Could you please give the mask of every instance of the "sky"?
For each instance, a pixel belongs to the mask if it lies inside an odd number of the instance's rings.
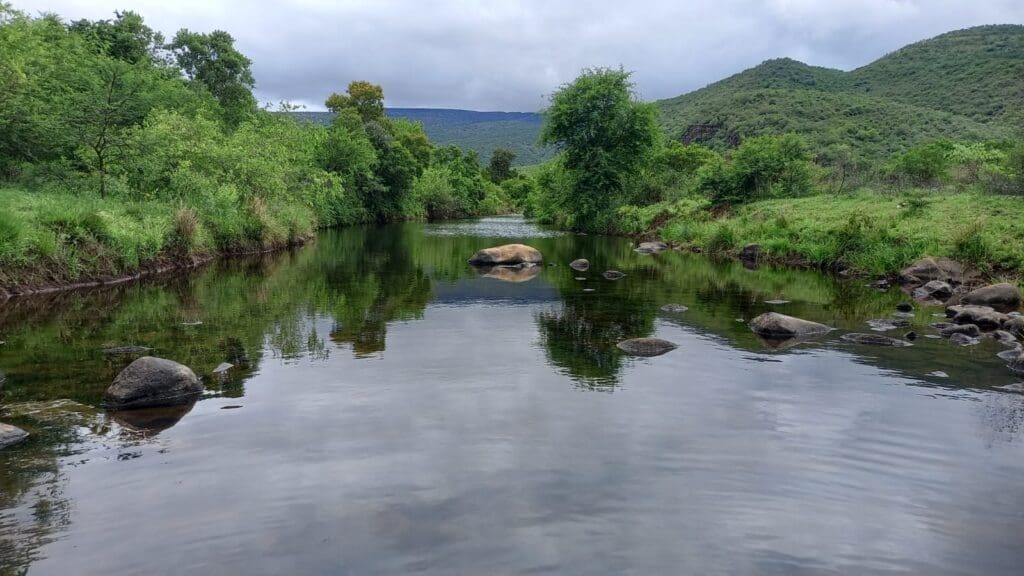
[[[114,10],[131,9],[141,14],[149,25],[170,37],[181,27],[197,31],[226,30],[233,35],[240,50],[252,59],[258,99],[264,102],[288,101],[321,110],[329,93],[343,90],[352,79],[368,80],[384,87],[387,106],[461,108],[480,110],[533,111],[543,108],[550,93],[588,67],[620,67],[632,71],[638,95],[645,100],[666,98],[691,91],[772,58],[788,57],[821,66],[852,70],[909,43],[970,26],[1001,23],[1024,24],[1024,0],[593,0],[587,1],[535,0],[488,2],[477,0],[251,0],[12,0],[15,7],[30,13],[55,12],[68,19],[112,17]]]

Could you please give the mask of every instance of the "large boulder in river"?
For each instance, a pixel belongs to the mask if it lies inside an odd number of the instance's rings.
[[[842,340],[864,345],[895,347],[904,347],[913,346],[910,342],[903,340],[886,336],[880,334],[856,333],[849,333],[841,336]]]
[[[149,356],[137,359],[117,375],[111,386],[106,391],[103,404],[109,409],[128,409],[186,404],[196,399],[202,391],[202,386],[196,374],[188,367],[173,361]]]
[[[958,305],[947,308],[947,316],[950,311],[954,312],[953,321],[958,324],[974,324],[983,329],[989,330],[1001,328],[1003,322],[1007,319],[1006,315],[996,311],[992,308],[988,306],[968,305]]]
[[[1015,310],[1021,306],[1021,294],[1020,290],[1016,285],[1009,283],[1000,283],[979,288],[961,297],[961,303],[973,305],[988,306],[1001,311],[1006,311]]]
[[[957,334],[965,335],[974,338],[981,335],[981,330],[976,324],[963,324],[961,325],[953,325],[942,328],[940,331],[941,336],[949,338]]]
[[[963,282],[965,273],[961,264],[948,258],[939,258],[925,257],[915,262],[900,272],[899,279],[902,284],[916,286],[935,280],[946,282],[952,284],[959,284]]]
[[[480,250],[474,254],[468,263],[479,266],[511,265],[520,264],[539,264],[544,260],[541,252],[534,248],[523,244],[509,244]]]
[[[656,338],[636,338],[623,341],[618,343],[617,347],[621,350],[630,355],[637,356],[650,357],[659,356],[677,348],[677,345],[668,341]]]
[[[589,260],[581,258],[573,261],[569,265],[571,269],[578,271],[587,271],[590,265]]]
[[[912,291],[912,296],[915,300],[924,301],[936,300],[939,301],[944,301],[950,298],[953,294],[953,288],[949,283],[939,280],[932,280]]]
[[[777,339],[809,336],[827,333],[831,328],[822,324],[793,317],[773,312],[768,312],[755,318],[749,323],[753,332],[764,337]]]
[[[17,444],[24,440],[28,437],[28,433],[17,427],[8,424],[0,423],[0,449]]]

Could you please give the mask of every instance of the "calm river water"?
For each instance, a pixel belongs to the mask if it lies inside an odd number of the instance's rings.
[[[920,309],[911,320],[920,337],[910,349],[869,348],[839,340],[844,331],[868,332],[867,319],[890,317],[905,296],[810,272],[744,267],[674,252],[642,257],[625,240],[549,232],[512,217],[469,222],[401,225],[323,232],[315,243],[293,252],[216,264],[198,271],[104,289],[20,299],[0,304],[0,419],[30,431],[30,440],[0,452],[0,574],[64,575],[177,574],[1024,574],[1024,396],[1002,388],[1018,382],[995,355],[1000,349],[992,340],[965,349],[928,337],[938,309]],[[133,356],[104,354],[104,347],[139,345],[194,368],[208,390],[196,404],[181,409],[107,414],[99,407],[103,390]],[[476,249],[513,240],[539,247],[549,263],[532,277],[483,278],[464,263]],[[824,322],[839,329],[811,343],[775,350],[756,339],[745,323],[767,309]],[[623,338],[657,335],[680,346],[662,357],[631,360],[614,347]],[[582,256],[592,261],[590,273],[574,272],[567,263]],[[599,274],[612,267],[628,276],[608,281]],[[670,315],[659,308],[670,302],[690,310]],[[223,361],[236,365],[225,373],[213,373]]]

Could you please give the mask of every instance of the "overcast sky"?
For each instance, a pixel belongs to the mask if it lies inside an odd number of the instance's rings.
[[[289,100],[319,110],[329,92],[342,90],[351,79],[364,79],[383,85],[389,107],[452,107],[485,110],[531,111],[540,109],[556,86],[571,80],[583,67],[620,65],[635,72],[636,87],[644,99],[661,99],[689,91],[771,58],[786,56],[817,65],[848,69],[858,67],[903,45],[955,29],[990,23],[1024,23],[1024,0],[659,0],[644,2],[616,0],[573,1],[537,0],[488,2],[467,0],[283,0],[279,1],[205,0],[12,0],[15,7],[34,13],[51,10],[69,19],[110,17],[115,9],[131,9],[141,13],[149,25],[170,36],[182,26],[196,31],[227,30],[235,37],[238,47],[252,59],[258,97],[263,101]]]

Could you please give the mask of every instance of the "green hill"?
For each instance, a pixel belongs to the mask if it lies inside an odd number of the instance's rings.
[[[528,165],[540,163],[554,155],[554,150],[537,145],[543,118],[539,113],[505,112],[483,112],[453,109],[413,108],[389,108],[385,110],[389,117],[406,119],[421,122],[427,135],[435,144],[442,145],[454,144],[465,151],[477,151],[482,163],[487,163],[494,148],[507,148],[516,153],[516,165]],[[295,112],[297,116],[326,124],[334,116],[329,112]]]
[[[921,142],[938,138],[970,140],[997,139],[1011,136],[1021,125],[1024,107],[1024,26],[985,26],[947,34],[908,46],[851,72],[815,67],[790,59],[772,60],[693,92],[658,102],[659,118],[669,137],[689,142],[700,141],[718,147],[734,144],[740,138],[770,133],[793,132],[804,134],[819,151],[835,145],[847,147],[864,160],[876,161]]]

